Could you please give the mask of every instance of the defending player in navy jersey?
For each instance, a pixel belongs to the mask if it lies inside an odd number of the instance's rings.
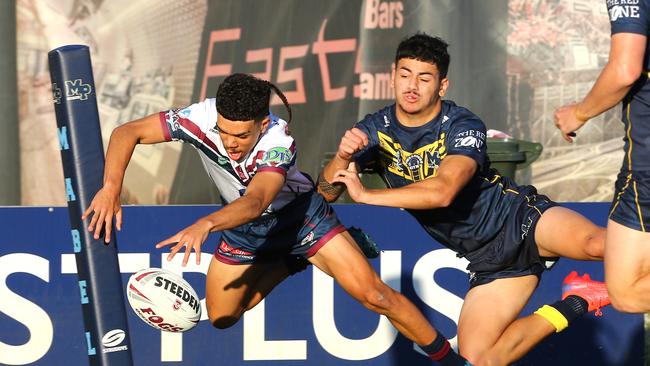
[[[486,149],[486,127],[478,117],[468,110],[442,98],[449,87],[447,76],[449,57],[445,41],[424,34],[417,34],[399,43],[392,78],[397,102],[365,118],[343,136],[336,155],[319,176],[319,191],[330,201],[336,199],[346,187],[350,196],[359,203],[405,208],[433,238],[469,260],[470,289],[465,298],[458,325],[458,342],[461,356],[476,365],[502,365],[515,361],[546,336],[560,331],[580,315],[607,305],[609,301],[604,284],[589,280],[588,274],[581,278],[574,272],[565,279],[562,300],[541,308],[532,315],[517,319],[536,287],[547,264],[563,257],[586,260],[602,260],[604,231],[580,215],[555,203],[531,186],[520,186],[491,168]],[[357,171],[371,167],[382,176],[388,189],[366,189],[360,182]]]
[[[126,168],[136,145],[178,141],[190,143],[196,148],[207,172],[223,197],[225,207],[200,219],[191,225],[157,244],[156,248],[171,247],[167,260],[184,250],[183,266],[187,264],[193,248],[199,265],[202,245],[210,232],[222,231],[222,237],[211,261],[206,280],[206,304],[210,321],[216,328],[227,328],[235,324],[244,312],[254,307],[281,281],[310,262],[335,279],[345,291],[369,309],[386,316],[401,333],[427,350],[437,337],[436,331],[409,300],[386,285],[374,271],[351,236],[341,224],[329,204],[316,192],[310,179],[296,168],[296,149],[293,138],[288,134],[288,123],[269,113],[269,102],[272,88],[282,100],[291,116],[291,111],[285,97],[273,84],[245,74],[235,74],[226,78],[217,90],[217,96],[183,109],[166,111],[124,124],[113,131],[107,151],[104,184],[91,203],[83,218],[91,217],[89,229],[97,240],[105,230],[105,241],[109,241],[113,216],[119,230],[122,224],[122,214],[119,197]],[[463,365],[464,361],[450,356],[447,365]]]
[[[582,127],[587,121],[622,102],[622,119],[624,123],[624,159],[615,184],[615,191],[608,221],[605,255],[605,279],[613,304],[619,311],[641,313],[650,311],[650,223],[650,83],[649,79],[650,59],[648,52],[650,25],[650,0],[625,1],[621,0],[606,0],[612,32],[609,60],[591,90],[581,102],[558,108],[555,113],[555,123],[567,141],[571,143],[575,131]]]

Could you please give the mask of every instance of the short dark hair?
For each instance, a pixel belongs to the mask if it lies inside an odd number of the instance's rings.
[[[446,77],[448,70],[450,61],[450,57],[447,50],[448,45],[445,41],[438,37],[433,37],[424,33],[419,32],[401,41],[397,49],[395,60],[396,66],[400,59],[407,58],[430,63],[436,65],[442,78]]]
[[[230,120],[237,121],[243,121],[254,120],[258,122],[262,120],[269,115],[269,107],[271,92],[273,88],[285,105],[289,114],[289,123],[291,120],[291,109],[285,96],[276,86],[271,83],[248,74],[236,73],[225,78],[223,82],[219,85],[216,95],[216,106],[218,113]]]

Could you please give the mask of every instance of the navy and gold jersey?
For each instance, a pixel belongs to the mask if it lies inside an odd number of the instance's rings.
[[[622,104],[622,119],[625,127],[624,142],[625,153],[623,163],[615,187],[615,192],[609,217],[614,221],[633,229],[646,232],[650,229],[650,158],[650,95],[650,58],[648,51],[650,44],[650,0],[606,0],[610,19],[612,35],[624,33],[640,34],[647,37],[645,53],[643,63],[645,70],[625,97]]]
[[[462,255],[475,251],[495,239],[510,214],[514,201],[524,199],[526,195],[536,193],[533,186],[518,187],[514,182],[491,169],[487,151],[485,124],[473,113],[451,101],[443,101],[441,113],[423,126],[415,127],[402,126],[398,121],[395,112],[395,105],[388,106],[376,113],[367,116],[355,125],[368,135],[369,145],[355,155],[355,160],[362,168],[371,169],[381,175],[388,187],[395,188],[436,176],[441,161],[450,155],[465,155],[475,160],[478,168],[474,176],[448,207],[425,210],[408,210],[433,238]]]
[[[610,21],[612,35],[620,33],[631,33],[643,35],[648,37],[644,59],[644,65],[645,71],[641,77],[623,100],[623,121],[625,125],[625,157],[622,168],[628,172],[641,171],[650,171],[650,159],[646,158],[650,155],[650,83],[648,77],[648,71],[650,71],[650,57],[647,52],[650,44],[650,23],[650,0],[606,0]]]

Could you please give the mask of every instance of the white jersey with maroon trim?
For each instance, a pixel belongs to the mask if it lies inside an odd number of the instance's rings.
[[[181,141],[191,143],[198,151],[206,171],[217,187],[225,203],[230,203],[243,195],[250,180],[258,171],[274,171],[285,175],[285,183],[278,195],[266,210],[267,213],[277,211],[295,198],[297,194],[307,192],[314,189],[312,181],[296,167],[295,141],[288,134],[287,122],[273,115],[267,129],[248,155],[239,162],[230,159],[216,129],[218,116],[215,98],[210,98],[183,109],[171,110],[159,113],[160,121],[167,141]]]

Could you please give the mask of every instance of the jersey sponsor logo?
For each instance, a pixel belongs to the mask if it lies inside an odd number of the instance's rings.
[[[528,234],[533,223],[533,217],[529,216],[528,215],[525,222],[521,224],[521,239],[523,240]]]
[[[262,160],[262,164],[266,165],[277,166],[283,164],[287,164],[291,162],[293,155],[288,148],[280,147],[274,147],[265,152]]]
[[[231,256],[235,256],[245,258],[251,258],[253,257],[253,253],[240,249],[234,248],[229,245],[224,241],[222,241],[219,247],[219,249],[223,254]]]
[[[302,240],[300,243],[300,245],[304,245],[310,243],[314,240],[314,232],[312,231],[310,231]]]
[[[467,147],[474,148],[480,151],[483,146],[485,142],[486,134],[480,131],[474,130],[469,130],[464,132],[460,133],[455,137],[454,142],[455,142],[454,147],[458,148]]]
[[[175,110],[170,110],[165,113],[166,122],[171,130],[173,132],[177,131],[180,127],[178,114],[177,114]]]
[[[228,158],[224,157],[225,156],[218,155],[217,158],[217,164],[221,166],[230,166],[230,162]]]
[[[379,145],[381,154],[381,164],[390,172],[405,179],[416,182],[436,175],[441,160],[445,157],[447,152],[445,144],[445,133],[441,133],[440,139],[432,143],[426,145],[413,152],[405,151],[399,142],[394,141],[390,136],[378,131]]]
[[[611,6],[608,10],[609,16],[611,21],[614,22],[620,19],[633,18],[640,18],[639,6],[633,4],[638,4],[638,0],[618,0],[611,4],[607,4]]]

